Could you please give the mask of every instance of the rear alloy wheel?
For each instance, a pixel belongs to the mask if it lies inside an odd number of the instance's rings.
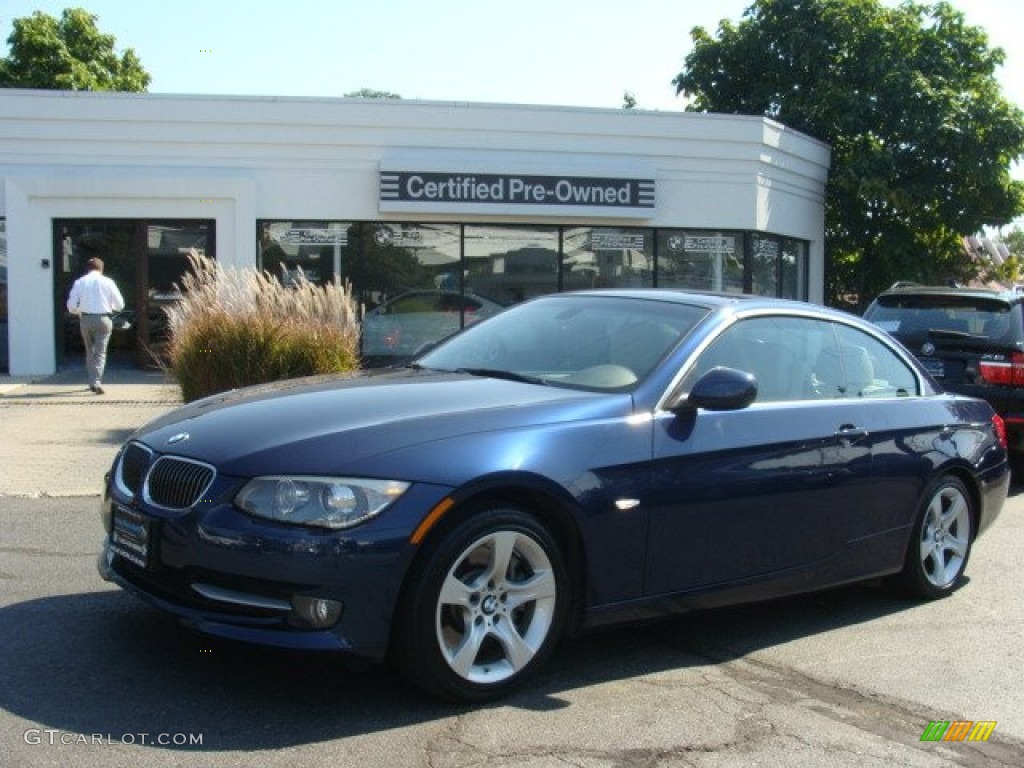
[[[942,597],[950,593],[959,585],[966,568],[972,541],[973,501],[963,482],[952,476],[944,476],[934,482],[924,496],[924,501],[916,519],[912,538],[909,545],[904,568],[898,578],[900,584],[910,595],[930,599]]]
[[[424,689],[449,700],[480,701],[504,695],[522,682],[550,654],[560,635],[568,601],[566,572],[561,551],[547,530],[534,518],[516,509],[496,509],[473,515],[447,535],[426,558],[407,591],[396,639],[405,673]]]

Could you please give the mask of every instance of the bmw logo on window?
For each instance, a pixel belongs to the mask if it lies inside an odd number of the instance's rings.
[[[374,236],[375,242],[379,245],[387,245],[392,243],[394,239],[394,233],[392,229],[386,226],[381,226],[376,229]]]

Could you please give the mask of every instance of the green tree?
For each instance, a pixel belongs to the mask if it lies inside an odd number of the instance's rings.
[[[9,56],[0,60],[0,87],[95,91],[145,91],[151,80],[133,49],[127,49],[119,55],[115,49],[116,37],[99,32],[97,17],[80,8],[64,10],[59,20],[40,11],[13,21],[13,31],[8,38]]]
[[[367,88],[363,88],[356,91],[344,94],[345,97],[352,98],[377,99],[401,99],[400,94]]]
[[[673,83],[689,100],[687,110],[768,116],[832,145],[832,167],[826,189],[827,296],[832,303],[863,303],[897,279],[927,282],[970,278],[973,265],[964,257],[961,235],[1008,223],[1024,211],[1024,183],[1011,179],[1010,166],[1024,151],[1024,115],[1003,97],[994,73],[1004,60],[1003,50],[990,48],[984,30],[967,25],[962,14],[943,1],[931,6],[905,2],[897,7],[885,7],[877,0],[755,0],[737,25],[723,19],[714,38],[699,26],[691,31],[694,47]]]
[[[1018,259],[1024,259],[1024,230],[1019,227],[1015,227],[1002,237],[1002,242],[1005,244],[1011,255],[1018,257]]]
[[[1002,238],[1002,243],[1010,254],[1001,265],[997,268],[995,277],[1005,283],[1019,284],[1024,276],[1024,231],[1020,227],[1015,227]]]

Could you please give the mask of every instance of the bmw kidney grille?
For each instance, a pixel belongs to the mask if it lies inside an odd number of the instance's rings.
[[[147,503],[169,510],[185,510],[200,501],[215,479],[216,472],[213,467],[202,462],[175,456],[162,456],[153,461],[153,452],[145,446],[133,442],[126,447],[116,469],[115,480],[119,490],[128,495],[136,496],[141,492],[142,497]]]

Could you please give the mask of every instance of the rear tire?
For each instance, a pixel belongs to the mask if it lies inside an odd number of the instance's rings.
[[[569,584],[563,554],[549,531],[534,517],[517,508],[499,507],[472,514],[430,547],[411,573],[396,619],[394,650],[399,668],[412,682],[433,695],[458,702],[480,702],[506,695],[543,664],[556,645],[563,629],[569,603]]]
[[[951,475],[946,475],[936,479],[927,489],[913,527],[903,569],[894,580],[897,586],[908,595],[919,598],[932,599],[944,597],[953,592],[961,583],[969,557],[976,514],[972,497],[961,480]]]

